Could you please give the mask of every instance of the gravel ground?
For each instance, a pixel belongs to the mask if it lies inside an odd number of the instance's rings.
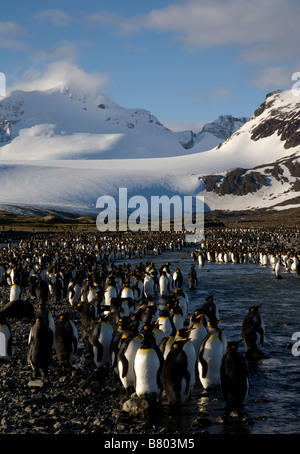
[[[122,386],[116,373],[111,370],[104,376],[100,376],[87,355],[84,355],[83,343],[80,342],[78,353],[78,363],[81,367],[66,369],[59,364],[55,352],[53,354],[53,363],[49,370],[48,376],[43,380],[34,378],[32,369],[27,362],[28,338],[32,320],[10,318],[13,338],[13,353],[10,362],[0,362],[0,434],[136,434],[150,433],[155,434],[166,433],[166,428],[153,426],[147,416],[147,409],[137,415],[122,410],[122,406],[130,397]],[[81,325],[80,314],[65,301],[59,305],[48,304],[56,322],[62,311],[66,310],[71,313],[81,340]],[[0,286],[0,294],[1,308],[9,299],[9,286]],[[33,304],[37,308],[37,301],[32,300]]]

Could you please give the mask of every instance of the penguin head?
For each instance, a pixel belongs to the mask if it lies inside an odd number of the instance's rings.
[[[262,303],[260,304],[255,306],[251,306],[249,309],[249,312],[254,313],[258,313],[259,309],[262,305]]]
[[[140,333],[140,335],[142,339],[141,347],[140,348],[144,350],[152,348],[155,343],[155,339],[152,333],[147,333],[147,335],[144,331],[144,333]]]
[[[189,340],[188,339],[184,339],[180,338],[182,339],[178,339],[174,341],[172,345],[171,350],[177,351],[181,351],[184,347],[185,343]]]
[[[238,351],[239,345],[241,341],[241,340],[237,341],[231,341],[227,343],[227,350]]]
[[[189,337],[191,329],[185,328],[180,328],[182,329],[178,330],[176,334],[178,338],[185,339],[186,341],[190,338]]]

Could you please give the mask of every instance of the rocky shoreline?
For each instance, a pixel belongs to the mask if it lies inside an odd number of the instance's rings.
[[[32,369],[27,362],[28,338],[32,320],[10,318],[13,338],[13,352],[10,362],[0,362],[0,435],[51,435],[55,434],[70,435],[94,435],[153,434],[180,434],[179,430],[154,425],[151,416],[152,408],[147,402],[128,394],[121,384],[119,378],[115,372],[111,370],[104,376],[100,376],[89,358],[84,352],[84,346],[80,341],[78,353],[78,363],[71,370],[60,365],[54,351],[53,362],[49,369],[48,375],[44,380],[34,378]],[[67,310],[72,316],[78,330],[79,338],[81,340],[81,322],[79,312],[65,301],[59,305],[49,304],[53,317],[57,321],[60,313]],[[5,286],[0,286],[0,301],[9,301],[9,288]],[[161,411],[157,407],[154,411]]]

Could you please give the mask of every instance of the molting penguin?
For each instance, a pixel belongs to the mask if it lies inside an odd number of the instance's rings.
[[[190,270],[188,274],[188,282],[190,290],[194,290],[198,284],[198,280],[197,273],[195,269],[195,265],[192,265]]]
[[[222,360],[226,350],[225,343],[228,343],[221,339],[222,331],[218,326],[216,321],[209,321],[207,327],[208,333],[202,342],[198,358],[198,369],[200,381],[204,389],[210,389],[214,388],[220,384],[220,371]]]
[[[142,342],[141,347],[137,350],[134,363],[134,369],[136,378],[135,385],[135,391],[138,397],[143,397],[147,399],[156,401],[161,396],[163,388],[161,378],[163,362],[163,357],[161,352],[151,339],[151,336],[146,335],[142,335]]]
[[[262,357],[261,349],[263,345],[265,338],[265,325],[263,319],[259,313],[259,309],[262,305],[261,303],[260,305],[252,306],[249,309],[248,313],[245,317],[243,321],[242,328],[242,334],[244,342],[246,349],[246,358],[257,358]]]
[[[34,324],[30,330],[28,342],[29,345],[27,358],[28,364],[32,367],[34,374],[34,378],[38,378],[40,375],[43,379],[48,375],[48,370],[52,362],[53,334],[49,326],[48,320],[44,318],[37,318]]]
[[[12,353],[12,333],[10,323],[2,316],[0,316],[0,334],[1,332],[0,341],[0,360],[8,361],[11,359]]]
[[[65,313],[60,315],[60,319],[57,323],[55,331],[55,350],[60,364],[68,367],[72,366],[75,361],[77,357],[78,339],[78,334],[77,329],[69,314]]]
[[[89,334],[89,329],[92,322],[96,319],[98,311],[98,308],[92,302],[82,301],[77,304],[77,309],[81,315],[81,322],[83,333],[83,338],[87,338]]]
[[[200,311],[201,313],[206,315],[209,319],[219,319],[219,314],[218,309],[216,305],[213,300],[213,295],[209,295],[211,296],[208,296],[203,304],[200,309]]]
[[[227,349],[222,361],[220,373],[221,381],[221,391],[224,399],[230,410],[237,410],[241,408],[248,396],[249,392],[249,379],[246,360],[238,351],[239,342],[228,342]]]
[[[105,373],[109,367],[110,363],[111,355],[111,349],[110,351],[113,335],[113,330],[111,325],[108,320],[108,314],[95,321],[92,323],[88,340],[91,347],[91,352],[93,359],[95,365],[99,371]]]
[[[184,350],[184,346],[188,339],[177,339],[173,344],[163,364],[162,371],[162,379],[163,387],[167,397],[168,404],[172,405],[177,404],[181,404],[187,400],[190,396],[192,388],[191,380],[192,378],[190,374],[188,363],[189,363],[187,354]]]

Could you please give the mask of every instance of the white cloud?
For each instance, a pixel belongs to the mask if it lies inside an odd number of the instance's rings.
[[[118,15],[104,12],[86,15],[87,22],[96,26],[109,27],[120,33],[128,34],[148,30],[172,34],[175,39],[191,51],[230,46],[236,48],[237,52],[244,60],[258,63],[267,62],[278,63],[299,54],[299,34],[300,2],[293,0],[186,0],[172,3],[163,8],[153,10],[146,14],[125,18]]]
[[[250,84],[261,88],[291,88],[293,84],[292,77],[293,73],[300,71],[300,61],[299,65],[284,67],[277,66],[264,68],[258,73],[249,78]]]
[[[0,48],[4,48],[9,50],[18,51],[24,51],[28,48],[24,43],[24,37],[27,33],[25,28],[14,22],[8,21],[4,22],[0,20]]]
[[[37,20],[43,22],[49,22],[56,26],[57,26],[61,27],[69,25],[69,24],[72,20],[70,15],[63,11],[58,9],[48,9],[35,14],[34,17]]]
[[[187,45],[198,48],[210,48],[216,46],[249,46],[266,43],[278,44],[283,41],[293,47],[297,48],[297,39],[299,32],[299,24],[300,4],[292,0],[201,0],[187,0],[179,4],[172,4],[160,10],[151,11],[144,22],[147,27],[163,32],[168,31],[176,33],[178,38]]]
[[[20,89],[25,91],[40,90],[45,90],[53,88],[59,85],[64,85],[75,91],[78,90],[82,91],[83,87],[87,87],[89,92],[98,92],[102,90],[108,79],[108,74],[96,73],[88,74],[76,65],[67,61],[59,61],[50,64],[42,73],[34,70],[27,71],[22,80],[14,85],[13,87],[10,87],[10,91]]]

